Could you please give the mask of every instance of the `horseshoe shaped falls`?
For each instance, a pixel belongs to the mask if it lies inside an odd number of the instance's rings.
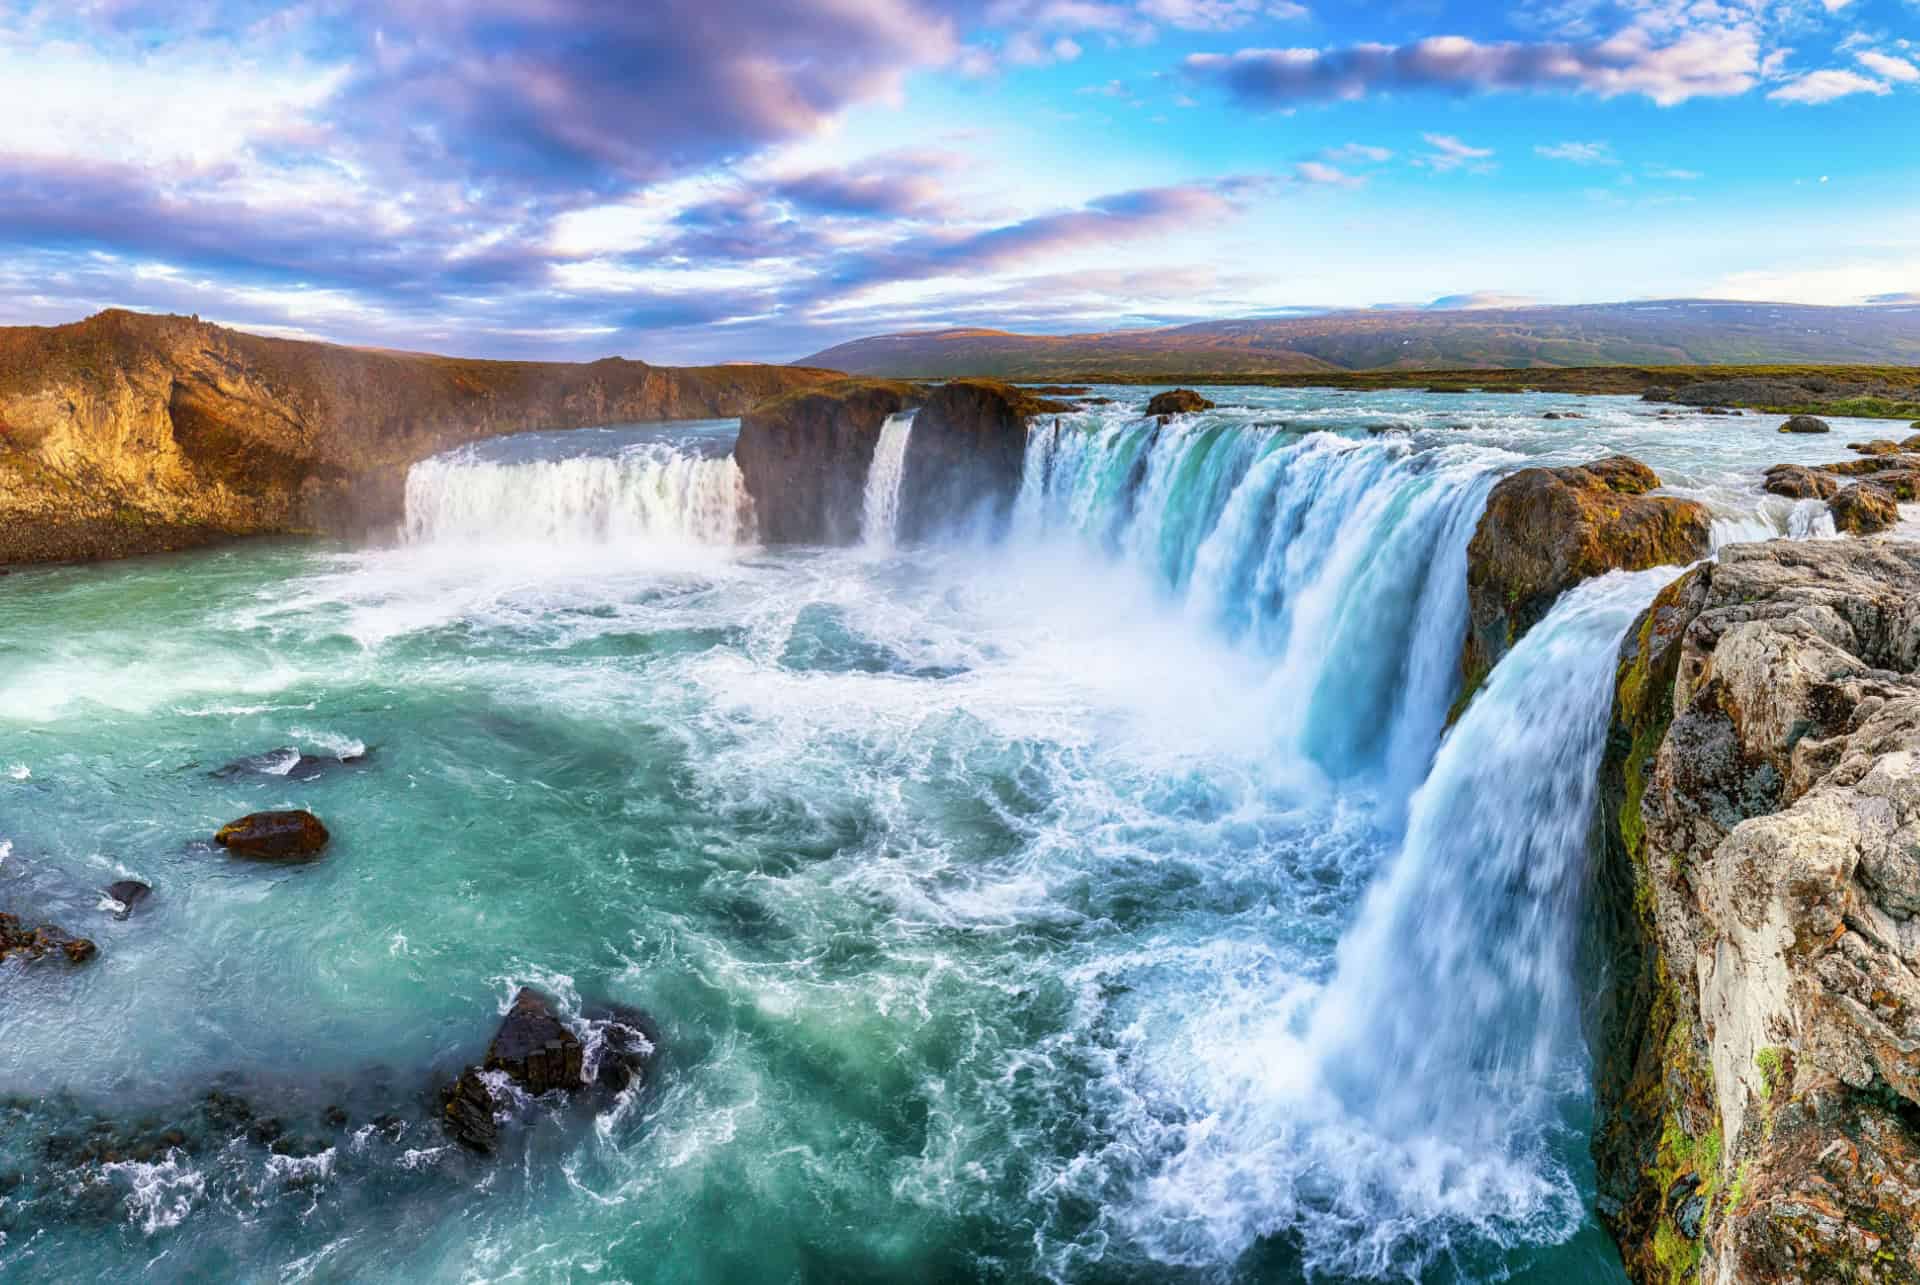
[[[1884,426],[1840,419],[1824,440],[1777,435],[1778,416],[1723,420],[1624,399],[1216,388],[1219,407],[1157,419],[1130,388],[1031,417],[1007,493],[962,495],[924,408],[873,416],[848,487],[819,491],[821,540],[772,543],[761,532],[794,495],[755,496],[740,420],[517,432],[413,464],[398,537],[374,544],[257,541],[115,563],[18,569],[0,587],[0,890],[98,944],[87,967],[7,975],[0,1017],[0,1275],[23,1278],[1221,1281],[1623,1280],[1619,1256],[1596,1220],[1591,1063],[1581,1020],[1597,980],[1583,961],[1599,771],[1622,635],[1683,565],[1602,574],[1561,593],[1460,708],[1471,543],[1501,479],[1629,452],[1709,515],[1708,543],[1835,537],[1825,503],[1763,493],[1760,464],[1821,457]],[[618,1092],[532,1092],[496,1074],[489,1146],[462,1145],[440,1098],[525,987],[542,997],[594,1079],[619,1054],[640,1068]],[[303,808],[325,819],[330,846],[308,863],[237,861],[209,841],[235,815]],[[127,879],[153,889],[129,910],[100,889]]]

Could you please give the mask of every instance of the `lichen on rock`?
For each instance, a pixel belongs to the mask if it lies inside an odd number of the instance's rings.
[[[1596,1154],[1601,1212],[1635,1281],[1913,1281],[1920,1273],[1920,853],[1920,547],[1876,542],[1775,542],[1735,547],[1670,587],[1629,634],[1622,652],[1603,787],[1606,842],[1596,875],[1593,919],[1600,999],[1590,1031],[1596,1060]]]

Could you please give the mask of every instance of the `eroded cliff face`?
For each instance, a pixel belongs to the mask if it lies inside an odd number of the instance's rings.
[[[1920,655],[1920,545],[1868,539],[1736,546],[1668,588],[1623,644],[1604,785],[1606,842],[1598,873],[1595,924],[1605,984],[1593,1024],[1598,1114],[1594,1138],[1600,1206],[1635,1281],[1920,1281]]]
[[[615,359],[586,364],[472,361],[248,336],[187,318],[109,311],[70,326],[0,329],[0,563],[112,556],[188,546],[232,534],[321,531],[353,535],[394,522],[401,516],[406,468],[414,461],[460,443],[509,432],[649,420],[733,416],[769,396],[833,379],[831,371],[748,365],[677,369]]]
[[[963,379],[932,387],[881,380],[846,380],[789,394],[758,406],[744,417],[734,453],[754,502],[762,538],[773,543],[849,544],[860,540],[865,487],[884,425],[892,415],[915,411],[900,483],[898,534],[907,541],[925,540],[945,532],[983,528],[992,534],[1004,527],[1020,487],[1030,420],[1038,415],[1063,413],[1071,407],[996,381]]]

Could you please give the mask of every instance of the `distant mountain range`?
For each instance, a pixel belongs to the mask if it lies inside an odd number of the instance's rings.
[[[796,364],[863,375],[926,378],[971,375],[1038,380],[1158,374],[1186,376],[1308,373],[1326,371],[1817,363],[1891,365],[1920,364],[1920,306],[1831,307],[1704,300],[1669,300],[1580,306],[1502,306],[1465,309],[1377,310],[1206,322],[1172,327],[1058,336],[1021,334],[987,329],[944,329],[876,336],[828,348]]]

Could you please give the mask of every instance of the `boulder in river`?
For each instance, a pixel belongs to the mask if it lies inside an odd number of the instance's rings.
[[[142,882],[134,880],[120,880],[109,884],[103,891],[106,897],[118,905],[120,909],[115,912],[117,918],[127,918],[132,912],[133,908],[151,894],[150,886]]]
[[[329,841],[329,832],[316,816],[304,809],[253,813],[225,825],[215,834],[214,841],[236,856],[258,859],[290,861],[307,859],[317,855]]]
[[[335,755],[309,755],[294,747],[289,746],[237,759],[210,773],[216,779],[256,776],[308,781],[334,769],[364,766],[371,751],[365,747]]]
[[[1837,530],[1844,533],[1862,535],[1874,534],[1892,527],[1899,521],[1898,504],[1893,494],[1874,482],[1863,481],[1840,488],[1827,502]]]
[[[1784,421],[1778,432],[1790,434],[1822,434],[1831,432],[1830,426],[1822,419],[1809,415],[1795,415]]]
[[[1763,481],[1763,489],[1768,493],[1794,499],[1828,499],[1836,493],[1840,486],[1839,480],[1829,473],[1799,465],[1781,464],[1768,469]]]
[[[1589,916],[1599,996],[1593,1026],[1597,1208],[1637,1282],[1700,1279],[1759,1282],[1911,1280],[1920,1246],[1920,943],[1912,929],[1920,917],[1920,546],[1891,541],[1777,541],[1733,546],[1666,589],[1623,642],[1602,784],[1604,835]]]
[[[1661,484],[1655,472],[1637,460],[1617,454],[1580,467],[1522,469],[1494,486],[1468,549],[1469,628],[1462,655],[1463,686],[1456,714],[1478,688],[1499,658],[1549,611],[1562,592],[1585,579],[1613,570],[1636,570],[1695,561],[1710,552],[1710,513],[1696,500],[1647,494]]]
[[[12,958],[35,960],[56,955],[73,964],[86,963],[97,954],[97,948],[91,940],[74,936],[51,924],[29,928],[13,914],[0,913],[0,961]]]
[[[1191,389],[1180,388],[1160,393],[1151,398],[1146,409],[1146,414],[1165,420],[1176,414],[1194,413],[1214,408],[1216,404]]]
[[[633,1010],[617,1007],[585,1020],[591,1042],[585,1043],[557,1016],[547,998],[525,986],[517,992],[481,1063],[465,1069],[443,1095],[443,1121],[451,1136],[472,1149],[489,1152],[497,1143],[499,1121],[512,1110],[515,1093],[537,1095],[557,1091],[572,1095],[589,1086],[616,1095],[642,1079],[645,1060],[653,1055],[656,1043],[650,1021]]]
[[[1874,439],[1867,442],[1857,442],[1849,444],[1849,449],[1859,454],[1871,456],[1882,456],[1900,453],[1904,449],[1901,444],[1888,439]]]

